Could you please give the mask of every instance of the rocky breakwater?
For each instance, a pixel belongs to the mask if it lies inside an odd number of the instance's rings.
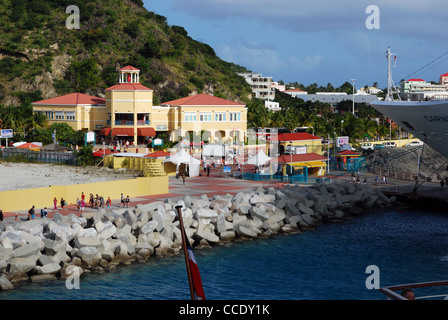
[[[28,280],[35,282],[56,279],[66,279],[71,276],[93,271],[100,273],[114,270],[118,264],[136,261],[144,262],[152,257],[178,254],[181,249],[181,233],[175,207],[181,204],[184,225],[188,241],[196,248],[211,247],[219,243],[272,236],[279,233],[296,233],[315,228],[319,224],[330,221],[340,221],[393,204],[395,198],[388,198],[378,190],[368,186],[349,183],[332,183],[330,184],[317,184],[311,187],[288,186],[280,189],[270,188],[266,189],[260,188],[247,193],[241,192],[235,195],[215,196],[210,198],[206,195],[196,198],[185,196],[183,200],[175,203],[170,200],[158,201],[128,209],[99,210],[94,212],[84,212],[81,217],[71,213],[66,216],[56,213],[52,219],[47,218],[18,222],[11,226],[0,225],[0,286],[2,290],[13,289],[18,282]]]

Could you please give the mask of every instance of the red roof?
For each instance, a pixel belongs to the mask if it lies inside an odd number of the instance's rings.
[[[132,66],[129,65],[124,67],[118,70],[122,71],[140,71],[140,70]]]
[[[446,74],[442,74],[441,76],[448,76],[448,73],[444,73]]]
[[[307,162],[314,161],[322,161],[327,160],[327,158],[323,156],[319,155],[315,153],[307,153],[305,154],[284,155],[280,156],[271,160],[270,161],[270,162],[285,163]]]
[[[283,90],[285,91],[283,92],[307,92],[307,91],[302,90],[298,88],[294,89]]]
[[[311,140],[319,140],[323,139],[321,138],[305,132],[301,132],[299,133],[283,133],[278,135],[278,141],[283,142],[292,141]]]
[[[426,80],[420,79],[411,79],[407,80],[407,82],[411,82],[411,81],[415,82],[420,81],[418,82],[423,81],[423,82]]]
[[[113,90],[120,91],[132,91],[137,90],[142,91],[153,91],[153,89],[147,87],[139,83],[120,83],[106,89],[106,91],[115,91]]]
[[[242,104],[221,98],[206,94],[201,93],[196,95],[186,97],[179,99],[166,102],[162,103],[163,105],[186,106],[245,106]]]
[[[105,99],[93,96],[80,93],[74,93],[61,96],[43,100],[31,103],[34,105],[91,105],[105,105]]]

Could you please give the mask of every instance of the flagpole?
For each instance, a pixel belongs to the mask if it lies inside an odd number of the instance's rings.
[[[184,256],[186,265],[187,272],[190,291],[191,299],[195,301],[195,295],[193,285],[192,277],[190,267],[188,254],[186,241],[187,241],[184,228],[181,210],[182,206],[183,205],[176,205],[175,207],[177,210],[180,227],[181,231],[182,239],[182,247],[184,252]]]

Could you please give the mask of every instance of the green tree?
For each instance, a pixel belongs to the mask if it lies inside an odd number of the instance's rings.
[[[76,158],[75,160],[78,165],[84,166],[91,165],[95,165],[97,160],[93,154],[93,149],[92,145],[88,145],[83,147],[78,150],[80,151],[74,151]]]
[[[99,75],[99,70],[97,66],[95,58],[89,58],[79,61],[75,60],[72,62],[68,70],[67,78],[72,82],[74,86],[73,90],[84,93],[90,91],[92,89],[97,87],[100,80]]]

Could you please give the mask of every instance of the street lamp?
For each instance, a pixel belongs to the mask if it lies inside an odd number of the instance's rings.
[[[290,160],[291,158],[290,163],[290,169],[291,179],[292,177],[292,149],[293,151],[292,145],[292,141],[289,141],[291,147],[290,150]]]
[[[351,79],[353,86],[352,99],[353,97],[352,112],[354,116],[355,114],[355,101],[354,97],[355,91],[355,83],[356,79]]]

